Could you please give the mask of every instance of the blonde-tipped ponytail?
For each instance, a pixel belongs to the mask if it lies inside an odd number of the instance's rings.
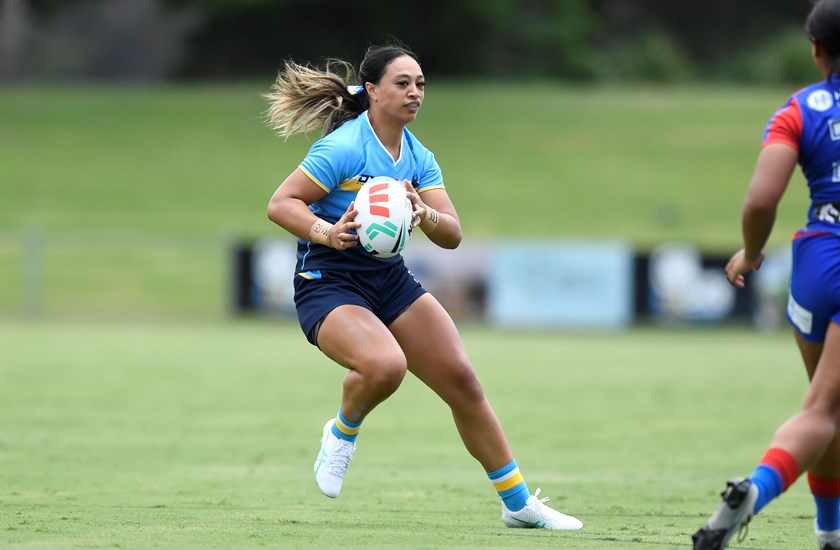
[[[298,64],[292,61],[286,61],[282,70],[278,72],[276,79],[269,92],[262,95],[270,102],[265,116],[267,125],[276,131],[281,137],[288,138],[296,134],[305,133],[320,130],[323,135],[327,135],[345,122],[357,116],[368,107],[366,93],[351,93],[347,86],[354,84],[355,72],[352,65],[341,60],[333,59],[327,61],[325,68],[321,70]]]

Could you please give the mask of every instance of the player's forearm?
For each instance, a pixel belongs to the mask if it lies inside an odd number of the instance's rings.
[[[318,218],[301,200],[289,198],[272,199],[268,208],[268,217],[272,221],[297,237],[316,242],[320,242],[318,235],[326,235],[331,224]]]
[[[440,212],[432,208],[427,206],[425,215],[419,226],[433,243],[443,248],[452,249],[457,248],[462,239],[461,227],[458,219],[454,216],[450,214]]]
[[[759,258],[770,235],[773,227],[776,215],[776,207],[767,205],[758,205],[747,202],[744,207],[742,218],[742,229],[744,241],[745,256],[749,261],[754,261]]]

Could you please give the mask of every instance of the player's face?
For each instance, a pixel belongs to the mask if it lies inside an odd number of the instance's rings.
[[[424,97],[425,78],[418,63],[409,56],[401,56],[393,60],[388,66],[379,83],[375,85],[368,83],[372,109],[377,109],[380,113],[398,120],[406,124],[414,120],[422,104]]]

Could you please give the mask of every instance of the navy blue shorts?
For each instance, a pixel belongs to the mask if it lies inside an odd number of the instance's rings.
[[[317,333],[323,319],[335,308],[342,305],[356,305],[371,310],[387,327],[417,299],[426,291],[401,261],[400,263],[377,270],[352,272],[328,270],[297,273],[294,278],[294,299],[301,328],[309,341],[317,347]]]
[[[787,318],[805,339],[815,342],[823,342],[830,321],[840,323],[840,235],[817,235],[797,238],[792,242],[792,263],[790,287],[790,295],[787,308]]]

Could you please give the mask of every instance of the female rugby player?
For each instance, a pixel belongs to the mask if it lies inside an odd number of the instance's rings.
[[[583,523],[546,506],[537,494],[531,495],[509,447],[504,432],[484,394],[451,317],[409,272],[400,256],[380,260],[358,246],[353,198],[363,183],[372,177],[387,176],[403,181],[414,207],[415,222],[435,245],[450,249],[458,246],[462,237],[458,215],[447,193],[441,171],[432,153],[405,127],[415,119],[424,101],[425,77],[414,53],[399,45],[369,47],[360,67],[358,82],[352,78],[355,71],[348,63],[333,59],[322,71],[287,61],[268,95],[268,122],[283,137],[320,129],[324,136],[314,143],[300,165],[283,181],[269,201],[268,218],[299,238],[295,278],[295,303],[301,327],[309,342],[347,370],[338,414],[325,424],[314,470],[317,483],[325,496],[337,498],[355,449],[355,440],[367,415],[398,389],[408,370],[441,397],[450,408],[459,433],[468,451],[481,464],[502,500],[502,520],[506,526],[579,530]]]
[[[794,235],[792,245],[793,259],[787,317],[792,325],[810,382],[801,411],[778,427],[767,450],[750,478],[734,478],[728,482],[718,509],[693,537],[695,550],[724,549],[734,534],[805,472],[816,504],[815,533],[820,550],[840,550],[840,434],[837,429],[840,416],[840,214],[840,44],[840,0],[818,0],[807,18],[806,29],[810,36],[812,57],[824,80],[794,93],[782,109],[773,115],[765,131],[762,148],[743,209],[742,220],[744,247],[732,256],[725,268],[729,281],[737,287],[745,286],[744,274],[760,267],[763,260],[763,249],[773,227],[777,207],[798,162],[807,180],[811,201],[806,226]]]

